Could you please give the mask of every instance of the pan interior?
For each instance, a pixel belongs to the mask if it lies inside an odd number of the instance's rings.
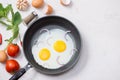
[[[47,16],[49,17],[45,17],[41,18],[33,23],[34,24],[31,24],[27,31],[26,31],[23,42],[23,47],[25,55],[30,64],[34,67],[35,67],[35,69],[43,73],[48,74],[58,74],[66,71],[73,67],[77,62],[80,56],[79,51],[80,53],[81,43],[80,35],[79,33],[75,26],[69,21],[61,17],[55,16]],[[58,68],[54,68],[54,69],[52,68],[44,67],[39,64],[38,63],[34,58],[32,51],[32,47],[37,39],[38,39],[38,36],[42,35],[39,32],[44,29],[45,29],[51,31],[55,29],[58,29],[66,32],[67,31],[72,31],[67,35],[71,38],[74,45],[74,48],[78,50],[74,52],[74,54],[68,62],[64,65]],[[48,31],[46,31],[41,32],[44,33]],[[59,34],[61,34],[60,32]]]
[[[64,28],[58,25],[48,25],[46,26],[45,26],[39,30],[34,34],[32,39],[31,42],[31,46],[32,54],[34,58],[34,59],[36,62],[37,63],[41,66],[48,69],[57,69],[63,66],[69,62],[72,58],[73,55],[74,57],[74,53],[78,50],[76,49],[74,37],[72,37],[71,32],[71,31]],[[46,51],[47,49],[47,53]]]

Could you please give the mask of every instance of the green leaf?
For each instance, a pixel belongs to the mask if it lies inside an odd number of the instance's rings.
[[[19,12],[16,12],[14,15],[13,19],[12,24],[15,26],[19,25],[21,22],[22,21],[21,16]]]
[[[0,11],[0,18],[4,17],[4,12],[2,11]]]
[[[14,39],[17,38],[19,31],[19,27],[18,26],[14,26],[13,31],[12,29],[13,33],[13,37]]]
[[[9,22],[7,23],[2,20],[0,20],[0,23],[6,26],[7,26],[7,30],[12,30],[12,37],[9,38],[9,39],[5,40],[8,41],[9,43],[13,42],[14,39],[18,37],[18,34],[19,34],[19,28],[18,25],[21,23],[22,20],[21,18],[21,16],[19,12],[16,12],[15,14],[13,10],[12,5],[10,4],[4,8],[3,5],[0,3],[0,18],[5,18],[6,21]],[[8,16],[9,12],[11,12],[12,18],[10,20]],[[8,24],[8,23],[10,23]],[[9,24],[10,24],[10,25]]]
[[[14,39],[17,38],[17,37],[19,33],[19,27],[18,26],[14,26],[14,28],[12,30],[13,34],[11,38],[7,40],[4,40],[9,42],[9,43],[13,42]]]
[[[4,9],[3,8],[3,5],[0,3],[0,10]]]
[[[0,18],[3,17],[4,17],[4,9],[2,4],[0,2]]]
[[[13,23],[14,16],[14,12],[12,7],[11,5],[11,11],[12,17],[12,21]]]
[[[7,30],[9,30],[13,29],[13,26],[9,25],[7,28]]]
[[[2,4],[0,2],[0,18],[3,17],[7,17],[8,13],[12,10],[12,7],[10,3],[7,7],[4,8]]]
[[[11,4],[9,4],[4,10],[4,14],[6,18],[9,12],[10,12],[12,8]]]

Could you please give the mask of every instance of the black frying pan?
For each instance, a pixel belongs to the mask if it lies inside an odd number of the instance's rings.
[[[39,19],[30,25],[26,32],[24,36],[23,43],[23,48],[25,56],[28,61],[28,64],[24,67],[26,68],[22,68],[9,79],[10,80],[16,80],[22,76],[28,69],[32,67],[36,69],[38,71],[45,74],[49,74],[53,75],[54,74],[59,74],[67,71],[73,67],[77,62],[80,56],[80,55],[79,51],[80,53],[81,44],[81,40],[79,32],[75,26],[75,24],[74,26],[71,22],[64,18],[57,16],[46,16],[48,17],[44,17]],[[57,69],[48,69],[43,67],[36,63],[36,60],[35,62],[33,55],[32,57],[31,45],[33,38],[34,34],[38,31],[44,28],[45,27],[49,26],[49,29],[56,28],[58,27],[51,27],[48,25],[54,25],[59,26],[59,28],[67,30],[70,30],[71,31],[71,35],[74,40],[75,45],[77,50],[74,54],[69,62],[63,66]]]

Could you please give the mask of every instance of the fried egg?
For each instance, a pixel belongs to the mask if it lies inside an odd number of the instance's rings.
[[[40,30],[37,34],[39,34],[36,39],[34,38],[32,46],[32,54],[36,62],[40,65],[45,68],[52,69],[57,69],[63,66],[69,62],[73,55],[74,54],[70,54],[74,51],[71,50],[75,49],[74,39],[71,39],[73,38],[69,35],[67,35],[71,33],[67,33],[71,31],[67,31],[66,33],[66,30],[60,29],[49,29],[51,30],[45,29]]]
[[[53,47],[55,51],[59,52],[60,53],[65,51],[66,49],[66,43],[65,42],[61,40],[57,40],[54,44],[54,47]]]
[[[51,53],[50,52],[47,48],[44,48],[40,50],[39,54],[39,58],[44,61],[48,60],[50,57]]]

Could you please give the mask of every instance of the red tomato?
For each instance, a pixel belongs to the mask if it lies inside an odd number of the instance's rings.
[[[14,57],[18,55],[19,53],[19,46],[16,44],[9,44],[7,48],[7,52],[9,56]]]
[[[0,34],[0,44],[2,44],[2,34]]]
[[[7,60],[6,65],[6,71],[10,73],[14,72],[18,70],[19,70],[20,67],[18,62],[17,61],[12,59],[13,60]]]

